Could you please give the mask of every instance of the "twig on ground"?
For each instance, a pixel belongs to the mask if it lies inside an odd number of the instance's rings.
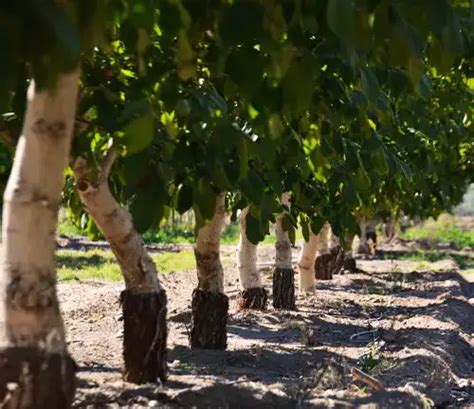
[[[367,385],[376,391],[385,391],[386,389],[382,383],[380,381],[373,377],[354,367],[353,367],[351,371],[351,374],[354,379],[359,381]]]

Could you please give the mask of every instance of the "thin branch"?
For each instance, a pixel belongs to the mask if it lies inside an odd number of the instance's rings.
[[[386,389],[384,386],[379,380],[354,367],[353,367],[351,371],[352,376],[354,379],[359,381],[367,385],[376,391],[385,391]]]
[[[100,164],[100,169],[101,173],[100,178],[108,179],[112,167],[117,157],[117,152],[114,145],[112,144],[106,153]]]

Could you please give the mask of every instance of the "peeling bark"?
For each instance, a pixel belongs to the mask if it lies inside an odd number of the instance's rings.
[[[119,205],[111,193],[108,183],[109,174],[115,158],[113,146],[103,160],[99,175],[96,180],[91,180],[85,160],[79,157],[74,163],[74,174],[80,198],[87,212],[107,239],[123,273],[126,289],[122,294],[122,305],[124,321],[124,379],[129,382],[140,383],[154,381],[158,378],[166,381],[166,339],[167,335],[166,318],[167,308],[165,291],[159,281],[155,264],[148,253],[141,237],[134,228],[131,216],[127,210]]]
[[[216,198],[216,208],[214,216],[208,224],[200,228],[198,234],[194,251],[196,260],[198,280],[198,288],[194,290],[192,300],[192,318],[193,324],[191,334],[191,348],[226,349],[226,326],[228,311],[228,298],[223,292],[223,269],[220,257],[220,237],[225,218],[225,193],[220,193]]]
[[[242,210],[240,217],[240,237],[237,249],[237,262],[242,290],[241,290],[239,303],[241,308],[258,309],[265,309],[268,297],[266,290],[263,287],[260,274],[257,268],[257,246],[249,241],[246,235],[246,219],[250,209],[247,207]]]
[[[2,267],[0,273],[0,396],[8,400],[6,407],[56,408],[70,406],[74,392],[74,363],[67,353],[64,329],[56,292],[55,245],[55,234],[61,191],[64,181],[64,171],[68,161],[77,102],[79,70],[60,75],[54,90],[36,90],[34,80],[30,82],[27,98],[27,106],[22,133],[19,140],[11,173],[4,195],[2,236],[3,240]],[[8,390],[9,383],[17,385],[13,392]]]
[[[275,232],[276,236],[275,251],[275,269],[273,273],[273,307],[279,309],[295,309],[295,291],[294,278],[295,272],[292,265],[292,246],[287,232],[283,230],[282,222],[284,215],[282,214],[276,218]],[[289,193],[283,193],[280,204],[290,206]]]

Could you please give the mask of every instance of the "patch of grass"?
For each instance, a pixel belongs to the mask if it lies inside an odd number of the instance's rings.
[[[58,281],[69,281],[75,279],[83,280],[94,279],[108,281],[118,281],[122,280],[122,274],[113,254],[110,251],[102,250],[80,251],[76,250],[60,250],[56,253]]]
[[[400,260],[421,261],[435,262],[448,258],[446,253],[434,250],[427,251],[423,250],[417,250],[412,252],[403,254],[397,255],[396,259]]]
[[[75,279],[83,280],[92,279],[108,281],[118,281],[122,280],[122,273],[118,265],[112,252],[108,250],[95,249],[89,251],[67,250],[59,250],[56,255],[57,263],[58,281],[69,281]],[[154,261],[160,274],[169,274],[178,271],[195,269],[195,262],[194,255],[192,250],[184,250],[179,252],[167,252],[152,254],[152,258]]]
[[[432,243],[453,243],[457,248],[470,247],[474,247],[474,230],[470,229],[463,229],[454,216],[443,214],[437,220],[429,219],[423,225],[410,228],[400,236],[407,240],[426,240]]]
[[[72,223],[70,221],[66,216],[59,221],[57,229],[57,233],[60,235],[69,237],[76,236],[84,236],[86,235],[84,231],[79,228]]]
[[[364,372],[368,374],[374,371],[374,370],[382,361],[382,356],[380,351],[382,344],[376,341],[372,341],[368,346],[368,350],[360,355],[358,361],[359,368]]]

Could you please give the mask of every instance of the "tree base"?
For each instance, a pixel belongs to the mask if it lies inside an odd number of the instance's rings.
[[[262,310],[266,309],[268,297],[267,292],[263,287],[258,287],[252,288],[242,290],[240,294],[239,307],[242,309],[251,309]]]
[[[227,345],[227,339],[226,328],[229,304],[228,298],[225,294],[205,291],[198,289],[194,289],[192,297],[192,328],[190,338],[191,348],[218,349],[225,349]]]
[[[346,256],[344,263],[344,270],[348,271],[351,273],[356,273],[358,270],[356,264],[356,260],[351,256]]]
[[[295,285],[294,281],[295,271],[291,268],[281,268],[277,267],[273,272],[273,304],[274,308],[279,309],[285,309],[294,310],[296,309],[295,298]]]
[[[56,353],[49,353],[33,347],[11,347],[0,350],[0,407],[9,409],[23,408],[40,409],[44,408],[53,409],[62,409],[71,407],[74,398],[76,365],[73,359],[68,355],[63,355]]]
[[[344,265],[345,255],[344,251],[341,246],[335,246],[329,253],[323,254],[317,257],[315,263],[315,276],[317,280],[330,280],[334,277],[332,276],[340,273]]]
[[[141,293],[135,294],[126,289],[121,294],[121,299],[124,321],[124,337],[123,346],[124,368],[123,377],[125,381],[140,384],[151,382],[156,382],[158,378],[162,381],[166,381],[167,375],[166,350],[167,330],[166,320],[167,310],[167,301],[165,291],[149,293]]]

